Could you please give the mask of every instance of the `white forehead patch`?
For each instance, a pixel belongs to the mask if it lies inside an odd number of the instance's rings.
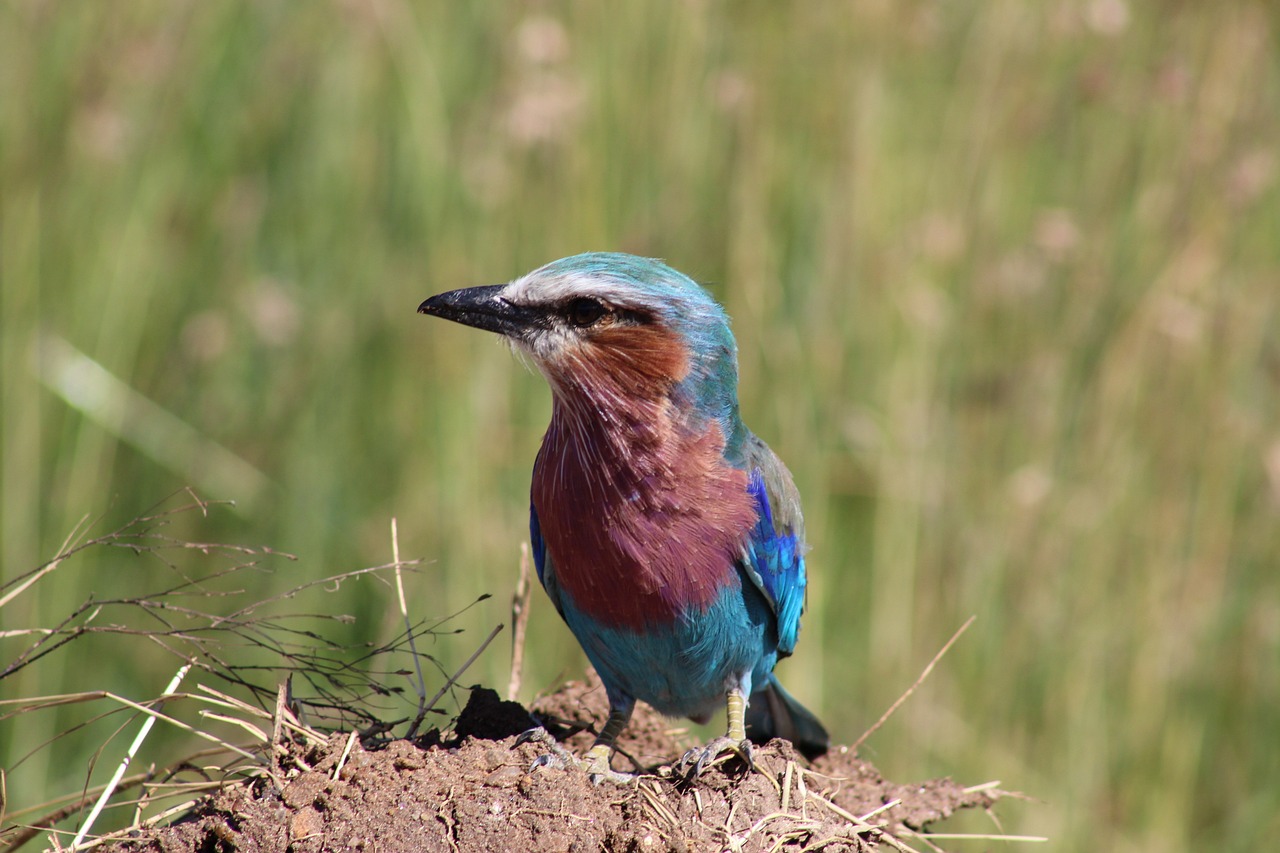
[[[658,300],[621,281],[602,276],[579,273],[548,273],[542,270],[536,270],[508,283],[502,293],[503,298],[513,303],[521,305],[554,304],[578,297],[590,297],[618,307],[656,311],[662,306]]]

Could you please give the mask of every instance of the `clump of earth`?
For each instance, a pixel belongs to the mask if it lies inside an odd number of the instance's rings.
[[[810,763],[783,740],[755,748],[756,771],[729,757],[694,778],[679,768],[679,758],[692,744],[670,721],[640,705],[620,741],[614,768],[640,773],[631,784],[592,784],[581,770],[531,766],[547,749],[536,743],[516,744],[517,735],[531,727],[529,710],[484,688],[475,688],[451,731],[433,731],[418,739],[366,744],[336,732],[325,743],[285,742],[276,777],[229,782],[171,825],[138,830],[106,849],[132,853],[224,853],[261,850],[273,853],[345,850],[382,851],[644,851],[648,850],[841,851],[936,849],[927,839],[927,827],[962,809],[989,808],[1003,793],[988,785],[967,788],[946,778],[905,785],[886,780],[874,767],[840,746]],[[598,683],[573,682],[533,703],[533,713],[571,750],[581,754],[606,716],[606,697]]]

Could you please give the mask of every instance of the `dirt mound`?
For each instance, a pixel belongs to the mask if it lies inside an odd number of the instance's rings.
[[[756,749],[757,773],[729,760],[692,781],[670,767],[689,745],[667,721],[641,705],[621,741],[615,769],[639,769],[646,774],[632,785],[591,785],[582,772],[529,768],[544,748],[531,743],[514,747],[514,736],[530,726],[529,714],[520,704],[500,701],[492,690],[476,689],[450,735],[433,732],[415,742],[399,740],[366,748],[338,733],[322,746],[294,746],[281,762],[287,780],[279,791],[266,780],[230,783],[172,826],[142,830],[107,850],[179,853],[246,851],[428,851],[699,850],[730,849],[747,851],[908,849],[913,835],[959,809],[991,806],[1002,794],[988,785],[969,790],[947,779],[902,786],[885,780],[873,767],[840,748],[810,765],[782,740]],[[572,683],[533,705],[541,720],[577,752],[591,743],[591,729],[605,718],[605,697],[598,685]]]

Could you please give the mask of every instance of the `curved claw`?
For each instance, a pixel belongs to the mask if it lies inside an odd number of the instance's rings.
[[[558,743],[543,726],[540,725],[526,730],[518,735],[515,740],[513,747],[519,746],[526,743],[535,742],[550,746],[553,745],[558,746]]]
[[[562,757],[553,753],[545,753],[535,758],[529,767],[531,771],[543,768],[560,769],[565,769],[566,763]]]
[[[754,761],[751,742],[746,738],[739,740],[726,735],[715,739],[702,748],[695,748],[686,752],[679,762],[679,768],[682,773],[692,764],[692,777],[702,776],[705,770],[719,761],[720,757],[726,754],[740,758],[750,771],[754,771],[758,769]]]

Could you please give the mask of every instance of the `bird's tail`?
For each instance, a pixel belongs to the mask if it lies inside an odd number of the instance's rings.
[[[775,737],[780,737],[792,742],[805,757],[812,759],[827,752],[830,744],[828,732],[814,714],[805,708],[783,688],[774,675],[770,675],[764,685],[752,693],[745,717],[747,734],[754,743],[762,744]]]

